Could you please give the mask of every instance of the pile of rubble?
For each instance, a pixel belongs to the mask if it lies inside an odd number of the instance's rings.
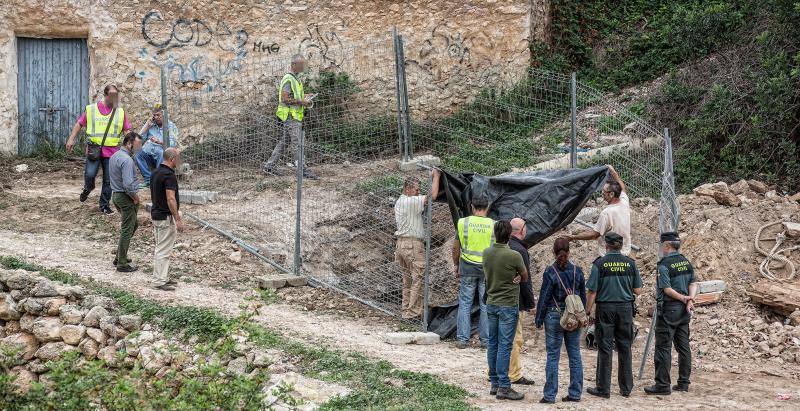
[[[88,360],[100,359],[109,367],[133,367],[137,364],[160,379],[172,371],[193,375],[201,364],[221,364],[229,375],[251,374],[265,369],[273,376],[264,389],[269,404],[274,405],[280,402],[272,393],[275,388],[300,381],[293,393],[310,404],[319,400],[313,392],[301,392],[304,386],[323,386],[334,395],[345,395],[349,392],[346,388],[303,377],[297,374],[295,367],[281,350],[263,349],[254,345],[243,332],[227,336],[234,346],[230,353],[200,353],[191,345],[166,336],[136,315],[121,315],[117,304],[108,297],[90,294],[83,287],[67,285],[47,279],[34,272],[0,269],[0,347],[10,348],[18,357],[17,365],[11,371],[19,388],[26,392],[33,381],[48,382],[49,362],[66,352],[77,351]]]

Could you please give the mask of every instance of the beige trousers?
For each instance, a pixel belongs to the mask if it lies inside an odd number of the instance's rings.
[[[403,318],[411,318],[419,316],[423,314],[423,298],[424,276],[425,261],[424,244],[422,240],[406,237],[402,237],[397,240],[395,260],[402,270],[403,274],[402,307],[402,314]]]
[[[169,280],[169,259],[175,242],[177,230],[174,218],[171,216],[164,220],[153,220],[155,242],[156,242],[154,255],[153,272],[156,287],[166,284]]]

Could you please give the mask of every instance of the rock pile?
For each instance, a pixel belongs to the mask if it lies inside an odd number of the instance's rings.
[[[20,365],[11,370],[20,389],[27,390],[32,382],[45,378],[49,370],[48,361],[55,360],[64,352],[77,351],[87,360],[99,359],[111,367],[131,367],[138,362],[145,369],[160,378],[172,370],[190,373],[197,370],[198,364],[216,362],[224,366],[230,375],[239,375],[254,371],[258,368],[266,368],[272,373],[285,373],[294,369],[280,350],[262,350],[247,341],[247,337],[242,335],[229,336],[235,341],[234,352],[221,359],[217,354],[202,355],[174,339],[169,339],[149,324],[142,324],[141,317],[134,315],[121,315],[115,302],[109,298],[90,294],[82,287],[65,285],[24,270],[0,270],[0,344],[16,351]]]

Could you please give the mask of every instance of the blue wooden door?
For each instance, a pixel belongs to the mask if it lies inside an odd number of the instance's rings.
[[[72,127],[88,102],[89,94],[89,63],[86,39],[42,39],[18,37],[17,41],[18,47],[18,105],[19,109],[18,150],[19,154],[26,155],[34,152],[38,145],[47,144],[58,146],[64,145]]]

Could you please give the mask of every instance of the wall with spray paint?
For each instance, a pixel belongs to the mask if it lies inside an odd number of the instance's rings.
[[[159,66],[166,66],[177,87],[188,87],[212,93],[236,84],[238,74],[255,61],[288,56],[296,52],[306,55],[315,65],[342,67],[342,48],[354,47],[371,38],[386,38],[393,25],[405,35],[409,77],[424,86],[420,95],[412,96],[419,110],[450,108],[461,101],[459,90],[449,87],[456,77],[465,88],[516,78],[524,73],[530,57],[528,46],[532,27],[541,26],[544,0],[420,0],[398,1],[374,0],[232,0],[203,2],[187,0],[133,0],[127,3],[104,0],[6,0],[0,4],[0,152],[15,153],[17,144],[17,68],[16,37],[82,37],[88,39],[90,62],[90,95],[93,100],[99,97],[105,83],[116,83],[123,93],[123,101],[137,129],[148,117],[147,107],[159,101]],[[544,35],[544,30],[535,29],[536,37]]]

